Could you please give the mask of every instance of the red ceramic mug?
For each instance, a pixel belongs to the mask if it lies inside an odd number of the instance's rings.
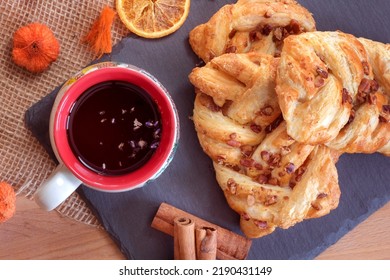
[[[156,78],[144,70],[128,64],[113,62],[104,62],[87,67],[66,82],[59,91],[53,106],[50,118],[50,139],[53,150],[59,162],[58,166],[49,177],[38,189],[35,195],[35,201],[44,209],[49,211],[55,208],[76,190],[79,185],[83,184],[94,189],[107,192],[118,192],[131,190],[143,186],[148,182],[158,177],[169,164],[173,158],[179,137],[179,124],[177,111],[172,99],[167,91]],[[156,110],[154,117],[149,116],[150,112],[144,108],[135,116],[139,106],[148,103]],[[118,111],[115,117],[109,115],[114,109]],[[101,104],[108,106],[107,110],[98,108]],[[112,161],[111,166],[106,166],[106,159]],[[107,150],[98,150],[105,145]],[[123,122],[122,127],[118,128],[119,122]],[[92,120],[85,121],[88,115]],[[101,100],[94,103],[93,98]],[[113,146],[109,148],[108,141]],[[105,137],[103,140],[96,137]]]

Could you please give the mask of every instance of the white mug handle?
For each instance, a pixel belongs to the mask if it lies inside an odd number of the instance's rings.
[[[51,211],[59,205],[69,197],[78,187],[82,182],[71,173],[64,165],[60,163],[52,173],[42,184],[37,190],[34,196],[36,203],[42,208],[47,211]]]

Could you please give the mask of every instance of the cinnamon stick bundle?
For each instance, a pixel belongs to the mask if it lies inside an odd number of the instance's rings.
[[[191,219],[187,218],[176,217],[174,220],[174,260],[196,260],[195,245],[195,224]]]
[[[217,238],[217,247],[216,258],[224,260],[242,260],[246,258],[248,254],[252,241],[245,237],[197,217],[166,203],[162,203],[159,208],[152,222],[151,226],[156,229],[172,236],[174,236],[174,219],[178,217],[186,217],[192,220],[199,228],[205,227],[214,228],[218,231]]]

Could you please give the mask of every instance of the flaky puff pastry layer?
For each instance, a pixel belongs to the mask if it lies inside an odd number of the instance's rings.
[[[286,229],[306,219],[320,217],[327,214],[338,206],[340,194],[338,182],[337,172],[331,150],[325,146],[321,145],[315,147],[304,160],[303,164],[299,166],[295,166],[296,170],[289,174],[290,178],[290,183],[294,183],[293,187],[280,186],[277,181],[267,182],[268,183],[256,182],[255,178],[248,176],[244,171],[238,172],[231,168],[214,162],[214,166],[217,180],[224,193],[229,206],[238,213],[240,214],[240,226],[245,235],[251,238],[258,238],[271,233],[278,227]],[[291,158],[297,158],[297,154],[293,155],[289,154]]]
[[[189,80],[197,89],[211,97],[216,105],[222,108],[227,115],[236,122],[243,124],[247,124],[252,122],[258,125],[267,125],[274,120],[280,115],[280,110],[274,89],[275,87],[275,77],[278,60],[269,55],[265,55],[256,53],[250,53],[246,54],[226,54],[221,57],[217,57],[203,67],[197,67],[193,69],[189,76]]]
[[[367,51],[369,59],[369,62],[372,67],[375,79],[379,84],[381,88],[379,91],[382,91],[387,97],[389,101],[390,98],[390,44],[385,44],[367,39],[363,38],[359,38],[359,41],[363,44]],[[380,116],[382,117],[382,121],[387,121],[387,130],[390,132],[389,124],[390,108],[389,102],[388,100],[386,110],[381,109]],[[382,147],[378,149],[378,152],[390,157],[390,140],[388,140],[386,144]]]
[[[341,152],[356,153],[374,153],[386,145],[390,139],[389,106],[389,99],[386,88],[388,81],[384,69],[383,58],[379,61],[375,50],[382,49],[385,58],[389,56],[383,44],[370,41],[370,47],[364,47],[365,43],[351,35],[340,32],[311,32],[286,38],[277,73],[276,81],[277,85],[276,90],[283,116],[287,123],[288,134],[296,140],[303,143],[315,145],[324,144]]]
[[[213,15],[207,23],[199,25],[190,32],[189,37],[190,44],[194,52],[203,60],[207,62],[213,58],[229,52],[238,53],[244,53],[253,51],[268,54],[275,56],[279,55],[283,44],[283,39],[291,34],[298,34],[304,32],[315,30],[315,22],[310,12],[296,2],[291,0],[239,0],[236,4],[224,5],[218,12]]]
[[[204,151],[215,161],[223,161],[232,165],[236,164],[241,159],[237,155],[244,153],[260,143],[264,138],[268,127],[280,117],[280,111],[274,89],[277,60],[271,56],[254,53],[246,54],[227,54],[215,58],[203,67],[194,68],[190,74],[189,79],[196,89],[196,94],[193,117],[195,128]]]
[[[194,69],[189,77],[196,90],[193,118],[199,141],[203,149],[213,160],[217,180],[225,195],[227,201],[231,208],[241,215],[241,228],[245,235],[253,238],[263,236],[272,232],[278,227],[287,228],[307,218],[319,217],[328,213],[337,206],[340,194],[335,164],[338,155],[325,146],[312,146],[297,142],[287,134],[286,124],[280,116],[275,89],[275,77],[278,61],[271,56],[254,53],[246,54],[226,54],[215,58],[203,67]],[[230,87],[236,90],[229,91]]]

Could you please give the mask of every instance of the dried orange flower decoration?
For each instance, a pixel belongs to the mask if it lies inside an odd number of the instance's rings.
[[[5,182],[0,182],[0,223],[4,222],[9,219],[14,215],[16,208],[15,204],[16,202],[16,195],[12,186],[9,184]]]
[[[36,73],[43,72],[52,62],[56,60],[59,54],[60,46],[52,31],[44,24],[36,23],[30,24],[19,28],[15,33],[13,39],[13,43],[12,58],[15,63],[31,72]]]

